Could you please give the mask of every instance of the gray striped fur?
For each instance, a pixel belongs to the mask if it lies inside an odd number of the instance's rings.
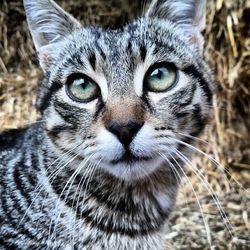
[[[43,116],[41,122],[23,129],[3,132],[0,136],[0,249],[117,249],[121,250],[140,249],[160,250],[167,249],[164,239],[169,215],[173,208],[184,164],[175,154],[176,149],[190,159],[191,153],[189,149],[178,141],[190,144],[194,143],[193,137],[199,136],[210,118],[214,81],[210,70],[202,55],[203,39],[201,35],[205,13],[203,1],[153,1],[146,15],[117,30],[104,29],[95,27],[83,27],[71,16],[50,0],[23,0],[29,25],[44,73],[44,77],[39,86],[37,105]],[[170,90],[163,93],[145,92],[143,78],[150,66],[162,62],[172,63],[178,69],[178,81]],[[69,76],[76,73],[87,75],[99,85],[101,93],[99,98],[87,103],[76,102],[67,93],[67,83]],[[140,121],[142,126],[129,145],[129,150],[138,160],[120,160],[128,149],[106,128],[110,122],[125,122],[129,120]],[[187,30],[193,33],[187,36]]]

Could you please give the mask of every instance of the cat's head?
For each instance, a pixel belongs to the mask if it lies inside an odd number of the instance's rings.
[[[29,26],[45,77],[41,84],[38,99],[38,105],[46,122],[46,130],[55,148],[60,152],[66,152],[96,164],[101,168],[122,179],[134,179],[146,176],[163,166],[168,167],[176,156],[183,153],[188,143],[192,142],[193,138],[199,135],[207,122],[211,109],[213,86],[213,79],[210,71],[203,58],[203,38],[202,33],[205,27],[205,18],[206,0],[153,0],[146,14],[119,30],[109,30],[93,27],[84,27],[70,15],[63,10],[51,0],[24,0]]]

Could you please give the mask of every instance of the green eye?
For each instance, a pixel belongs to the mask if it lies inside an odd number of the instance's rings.
[[[156,65],[155,65],[150,69],[146,75],[145,80],[145,87],[147,91],[156,92],[164,92],[171,88],[176,82],[177,78],[177,71],[174,65],[168,64],[161,65],[163,64],[158,64]]]
[[[68,78],[67,85],[67,92],[70,98],[76,101],[81,102],[89,102],[99,97],[101,92],[99,86],[90,78],[85,75],[81,74],[73,74]]]

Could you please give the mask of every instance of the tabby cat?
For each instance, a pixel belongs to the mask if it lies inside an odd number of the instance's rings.
[[[189,147],[204,128],[210,117],[214,82],[211,72],[203,57],[206,0],[153,0],[145,15],[117,30],[94,27],[82,27],[80,23],[62,9],[53,0],[23,0],[29,26],[44,74],[44,77],[39,86],[37,106],[42,115],[42,120],[26,128],[3,132],[0,136],[0,188],[1,192],[0,219],[0,249],[100,249],[117,250],[144,249],[157,250],[168,249],[164,238],[167,221],[174,204],[185,160],[190,159],[191,154]]]

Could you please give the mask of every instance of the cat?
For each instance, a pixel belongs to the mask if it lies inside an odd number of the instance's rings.
[[[203,56],[206,4],[206,0],[152,0],[145,14],[121,28],[116,30],[97,27],[84,27],[74,18],[51,0],[23,0],[28,23],[44,76],[39,85],[37,107],[43,116],[40,122],[21,129],[6,131],[0,135],[0,188],[1,192],[0,221],[0,249],[117,249],[121,250],[140,249],[168,249],[165,239],[168,218],[173,208],[185,163],[191,156],[191,150],[189,146],[195,143],[195,138],[199,136],[209,121],[211,114],[212,99],[215,87],[213,75]]]

